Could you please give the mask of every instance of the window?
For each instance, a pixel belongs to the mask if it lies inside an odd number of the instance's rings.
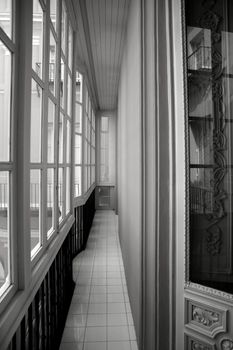
[[[75,149],[74,156],[74,181],[75,187],[74,196],[77,197],[81,195],[86,193],[95,182],[95,115],[93,110],[92,105],[87,86],[81,74],[78,71],[76,74],[76,97],[75,112],[74,131],[75,129],[74,144]]]
[[[9,37],[12,38],[12,0],[5,0],[0,2],[0,15],[1,13],[0,20],[0,26]]]
[[[187,182],[189,190],[189,209],[188,214],[189,232],[188,247],[190,260],[188,266],[189,280],[195,283],[233,293],[232,252],[232,215],[233,209],[232,174],[233,166],[232,162],[233,126],[232,110],[233,104],[232,94],[233,90],[233,68],[232,61],[233,37],[231,28],[232,8],[224,2],[204,2],[200,0],[194,2],[186,1],[186,27],[187,93],[188,101],[186,121],[186,126],[188,131],[187,146],[189,153],[187,160]]]
[[[71,205],[70,206],[71,200],[70,187],[71,181],[71,135],[72,113],[72,85],[73,45],[73,33],[70,21],[67,14],[65,3],[63,1],[62,6],[61,40],[61,67],[60,90],[60,109],[61,109],[59,125],[59,202],[60,200],[59,208],[60,222],[70,213]]]
[[[83,86],[83,78],[81,74],[77,72],[76,75],[76,96],[75,111],[74,130],[75,128],[74,143],[75,148],[74,151],[74,196],[77,197],[81,195],[82,193],[82,158],[82,132],[83,106],[82,102]]]
[[[32,67],[33,69],[40,78],[42,78],[43,70],[44,69],[43,64],[43,59],[44,37],[44,13],[39,0],[33,0],[33,27],[32,48]]]
[[[100,127],[100,181],[103,182],[107,182],[110,180],[109,167],[109,117],[102,116],[101,118]]]
[[[15,279],[14,271],[13,248],[13,234],[14,228],[11,223],[13,218],[12,206],[12,202],[15,192],[13,185],[13,178],[15,177],[14,162],[14,156],[12,148],[13,116],[13,111],[12,106],[14,101],[12,101],[13,96],[12,91],[14,87],[14,83],[13,79],[14,75],[13,68],[13,64],[15,57],[15,46],[12,33],[13,22],[12,1],[8,0],[9,1],[1,1],[0,8],[0,25],[3,31],[9,38],[9,40],[5,40],[5,36],[0,33],[0,111],[0,169],[0,299]]]
[[[33,0],[32,65],[31,111],[30,160],[30,208],[31,258],[35,262],[57,229],[57,224],[65,220],[71,209],[70,195],[71,183],[71,139],[72,105],[72,76],[73,34],[71,25],[64,0],[61,5],[55,0],[45,2],[38,0]],[[58,22],[60,8],[62,12],[62,24],[60,34],[58,30]],[[58,48],[60,35],[62,44],[60,51]],[[44,54],[44,47],[49,47],[48,53]],[[59,62],[61,62],[61,72],[59,77]],[[58,98],[59,91],[61,103],[59,107]],[[44,33],[49,33],[48,38]]]

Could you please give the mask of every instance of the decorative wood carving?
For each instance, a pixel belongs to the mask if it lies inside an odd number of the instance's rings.
[[[190,350],[215,350],[216,348],[215,344],[211,341],[206,340],[198,338],[189,334],[185,334],[185,349]]]
[[[191,343],[191,350],[211,350],[211,347],[208,346],[201,343],[201,342],[194,340],[192,340]]]
[[[218,313],[211,311],[195,306],[193,306],[192,317],[193,320],[205,326],[211,327],[214,323],[218,323],[220,318],[220,316]]]
[[[229,339],[225,339],[221,341],[221,350],[233,350],[233,340]]]
[[[194,331],[213,339],[219,334],[227,332],[227,314],[228,310],[225,308],[216,307],[208,305],[208,306],[192,299],[187,298],[185,301],[186,316],[185,323],[186,328],[190,330]]]

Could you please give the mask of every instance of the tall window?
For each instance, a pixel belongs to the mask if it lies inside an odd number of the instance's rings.
[[[76,94],[75,117],[75,136],[74,145],[75,143],[74,164],[75,168],[74,169],[74,196],[77,197],[81,195],[82,194],[82,190],[81,186],[82,182],[82,176],[81,178],[82,172],[82,130],[83,108],[83,101],[82,97],[83,93],[83,79],[82,75],[77,72],[76,75]]]
[[[30,138],[31,142],[30,147],[30,197],[30,222],[31,244],[31,256],[33,257],[40,248],[42,244],[42,186],[43,148],[44,139],[43,130],[43,121],[45,114],[45,76],[44,72],[45,68],[44,51],[44,44],[45,6],[38,0],[33,0],[33,13],[32,46],[32,71],[31,94],[31,133]]]
[[[58,222],[63,221],[70,212],[71,150],[72,84],[73,33],[64,1],[51,0],[45,2],[41,0],[33,0],[33,23],[32,46],[31,122],[30,173],[30,202],[31,254],[32,260],[56,231]],[[62,26],[58,26],[59,13],[61,10]],[[61,37],[61,50],[59,49],[60,35]],[[59,73],[61,63],[61,73]],[[49,50],[45,51],[46,46]]]
[[[12,151],[12,133],[13,129],[12,106],[14,101],[12,101],[12,90],[14,86],[14,80],[13,82],[14,73],[12,68],[14,59],[15,50],[15,46],[13,38],[13,25],[12,0],[0,2],[0,26],[4,33],[0,32],[0,116],[0,298],[14,280],[13,271],[12,249],[13,244],[12,239],[13,230],[11,225],[12,219],[13,182],[13,177],[15,176],[13,168],[14,157]]]
[[[110,180],[109,165],[109,117],[107,116],[103,116],[101,117],[100,126],[100,181],[103,182],[109,182]]]
[[[85,100],[84,123],[83,145],[84,149],[83,173],[84,179],[83,180],[84,188],[84,192],[88,191],[94,181],[94,177],[95,169],[95,118],[91,103],[91,100],[86,86],[85,93]]]
[[[70,211],[71,196],[70,192],[71,186],[71,134],[72,112],[72,75],[73,53],[73,33],[64,2],[62,4],[61,42],[61,57],[60,62],[61,66],[60,89],[60,108],[59,131],[59,162],[58,185],[59,211],[59,220],[62,221]]]

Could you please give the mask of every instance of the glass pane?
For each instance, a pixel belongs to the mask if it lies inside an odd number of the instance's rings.
[[[40,86],[32,79],[31,101],[31,137],[30,141],[31,141],[30,150],[31,158],[30,156],[31,162],[41,162],[41,138],[42,116],[42,90]]]
[[[63,161],[63,149],[64,139],[63,135],[64,131],[64,117],[62,113],[60,114],[59,123],[59,156],[58,154],[59,159],[59,163],[62,163]]]
[[[41,245],[40,225],[41,201],[41,171],[36,169],[34,169],[30,171],[30,225],[31,247],[31,256],[33,256],[39,248]]]
[[[87,142],[88,141],[84,140],[84,146],[83,144],[84,150],[84,164],[87,164]]]
[[[52,22],[55,29],[56,31],[56,23],[57,7],[57,0],[50,0],[50,17]]]
[[[90,164],[90,150],[91,152],[90,148],[90,144],[88,142],[87,147],[87,164]]]
[[[71,195],[70,190],[70,169],[68,166],[66,169],[66,213],[67,215],[70,211],[70,193]]]
[[[43,60],[43,11],[40,4],[39,0],[33,0],[33,24],[32,45],[32,67],[41,79],[42,78]]]
[[[75,109],[76,107],[75,114],[75,132],[77,133],[81,133],[82,131],[82,105],[80,105],[77,103],[76,102]]]
[[[0,2],[0,26],[11,39],[12,36],[12,0],[6,0],[2,1],[2,0]]]
[[[50,29],[50,46],[49,65],[49,88],[52,93],[55,94],[55,90],[56,72],[56,43],[52,32]]]
[[[91,157],[91,164],[95,164],[95,148],[92,147],[91,150],[91,154],[92,152]]]
[[[88,113],[89,103],[89,97],[88,92],[86,87],[86,100],[85,109],[86,113]]]
[[[83,78],[81,74],[77,72],[76,73],[76,102],[82,102],[82,90]]]
[[[200,117],[195,118],[189,117],[189,123],[190,129],[189,127],[190,143],[190,164],[206,165],[208,164],[212,166],[213,162],[213,118],[198,118]]]
[[[80,164],[81,162],[81,145],[82,137],[79,135],[75,135],[75,164]]]
[[[88,118],[84,119],[86,120],[85,131],[85,135],[88,141],[89,141],[90,137],[90,128],[89,119]]]
[[[58,175],[58,199],[59,215],[59,220],[61,220],[64,215],[63,212],[64,205],[63,192],[63,168],[59,168]]]
[[[10,244],[10,234],[9,230],[10,230],[9,224],[10,220],[9,203],[9,173],[3,170],[0,174],[0,296],[4,291],[10,284]]]
[[[75,166],[74,181],[74,189],[75,197],[77,197],[81,195],[81,166]]]
[[[64,107],[64,102],[65,90],[64,69],[65,68],[63,59],[61,57],[61,73],[60,90],[60,103],[61,107],[65,108]]]
[[[71,124],[69,120],[67,120],[67,141],[66,156],[66,162],[69,163],[71,162]]]
[[[69,116],[71,116],[72,106],[72,81],[70,76],[68,73],[68,84],[67,99],[67,112]]]
[[[233,68],[232,60],[233,46],[233,36],[231,31],[233,10],[232,6],[225,7],[226,3],[219,0],[210,2],[198,0],[194,2],[186,0],[186,15],[187,69],[188,109],[187,122],[189,126],[188,142],[189,156],[189,214],[189,254],[190,260],[188,268],[190,281],[227,292],[233,293],[232,248],[232,236],[233,228],[232,223],[233,201],[233,155],[232,151],[233,141],[232,105],[233,97],[233,80],[232,76]]]
[[[72,67],[73,51],[73,33],[70,23],[69,26],[69,30],[68,45],[69,55],[68,62],[70,70],[72,71]]]
[[[92,167],[88,166],[88,190],[90,188],[91,184],[91,168]]]
[[[64,55],[66,55],[66,42],[67,38],[66,40],[67,26],[67,20],[66,11],[64,3],[64,0],[62,3],[62,12],[61,29],[61,45]]]
[[[53,168],[47,170],[47,229],[48,237],[54,228],[54,170]]]
[[[92,166],[92,183],[96,182],[95,181],[95,166]]]
[[[48,103],[48,150],[47,159],[48,163],[54,163],[54,152],[55,134],[55,105],[49,98]]]
[[[83,176],[84,176],[83,180],[83,184],[84,188],[83,187],[84,193],[87,191],[87,180],[88,182],[87,178],[88,180],[87,175],[87,166],[84,166],[84,170],[83,170],[84,172]]]
[[[108,132],[109,124],[109,118],[107,117],[101,117],[101,131],[104,132]]]
[[[1,110],[0,117],[0,161],[10,161],[10,130],[11,108],[11,54],[4,44],[0,40],[0,112]]]

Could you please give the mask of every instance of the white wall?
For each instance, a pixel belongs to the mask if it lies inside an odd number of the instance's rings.
[[[118,199],[119,231],[128,289],[136,331],[138,339],[140,338],[141,320],[141,229],[142,222],[141,209],[142,196],[141,195],[141,62],[140,17],[140,0],[133,0],[130,5],[128,23],[120,77],[118,100],[118,128],[117,132],[118,142]]]

